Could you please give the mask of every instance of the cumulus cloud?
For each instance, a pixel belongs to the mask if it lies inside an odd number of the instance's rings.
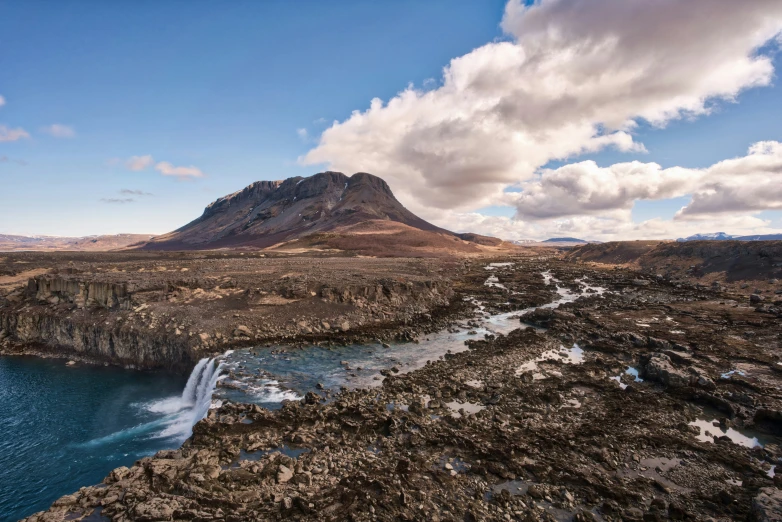
[[[586,161],[541,171],[539,178],[521,184],[522,193],[504,194],[505,201],[516,206],[518,219],[536,220],[589,215],[599,215],[619,211],[629,211],[637,200],[658,200],[692,195],[692,201],[677,213],[677,219],[689,219],[696,215],[759,211],[769,209],[782,209],[782,142],[766,141],[751,145],[746,156],[722,161],[704,169],[693,169],[678,167],[663,169],[658,163],[626,162],[600,168],[594,161]]]
[[[507,201],[514,202],[517,209],[517,217],[525,219],[540,219],[566,217],[587,214],[598,214],[616,210],[630,210],[637,199],[664,199],[682,196],[692,191],[697,185],[700,175],[697,171],[676,167],[663,170],[657,163],[644,163],[636,161],[616,164],[601,169],[594,161],[584,161],[552,169],[546,169],[542,171],[539,179],[521,184],[523,192],[504,196]]]
[[[436,89],[422,90],[409,86],[387,102],[374,98],[369,107],[324,130],[317,145],[299,160],[304,164],[327,164],[329,168],[346,172],[369,171],[385,177],[401,201],[413,209],[469,210],[502,200],[505,186],[533,180],[547,163],[610,147],[625,151],[643,151],[643,145],[634,141],[632,132],[641,120],[662,127],[672,120],[708,114],[716,100],[733,101],[744,89],[768,85],[774,73],[771,59],[757,50],[776,38],[782,29],[782,3],[777,0],[657,0],[542,0],[528,6],[521,0],[509,1],[501,25],[511,41],[491,42],[449,62]],[[628,207],[630,197],[663,197],[681,183],[677,172],[633,163],[620,167],[627,171],[593,172],[609,179],[625,176],[640,180],[644,174],[633,169],[647,169],[650,175],[659,177],[656,193],[647,193],[640,183],[628,184],[622,190],[594,191],[582,206],[589,212]],[[542,215],[562,213],[557,207],[530,203],[529,208]],[[595,171],[596,166],[584,165],[578,168]]]
[[[297,130],[297,134],[298,136],[301,140],[306,142],[308,140],[309,136],[308,132],[306,128],[298,128]]]
[[[704,174],[702,183],[693,193],[691,203],[679,211],[676,217],[680,219],[690,219],[694,216],[705,214],[720,214],[771,209],[782,209],[782,143],[774,141],[758,142],[749,148],[748,156],[722,161],[712,166]]]
[[[165,176],[173,176],[180,180],[191,180],[191,179],[204,177],[204,173],[199,169],[194,166],[175,166],[168,162],[160,162],[155,165],[155,169]]]
[[[127,168],[133,171],[139,171],[144,170],[150,167],[154,164],[154,158],[150,155],[143,156],[133,156],[126,160],[125,164]]]
[[[12,142],[17,141],[21,139],[29,138],[31,136],[24,129],[20,128],[10,128],[4,125],[0,125],[0,142]]]
[[[41,132],[57,138],[73,138],[76,134],[73,128],[69,126],[61,124],[51,124],[51,125],[41,128]]]

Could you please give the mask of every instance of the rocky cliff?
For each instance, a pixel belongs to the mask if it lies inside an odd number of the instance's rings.
[[[98,306],[110,309],[130,309],[132,305],[126,283],[96,282],[82,281],[53,276],[39,276],[29,279],[27,289],[29,295],[34,296],[37,300],[48,302],[55,305],[64,302],[72,303],[82,308],[89,306]]]
[[[146,253],[139,255],[109,254],[56,259],[63,265],[43,271],[39,264],[53,261],[45,255],[14,254],[0,262],[8,276],[0,276],[0,353],[51,353],[144,368],[165,368],[187,372],[198,359],[238,345],[255,345],[266,342],[287,342],[307,335],[310,342],[340,342],[345,335],[370,335],[372,339],[382,338],[397,325],[404,325],[449,304],[453,295],[450,279],[439,275],[446,263],[427,260],[395,260],[335,258],[268,259],[264,254],[248,255]]]
[[[81,357],[91,361],[102,361],[135,368],[163,368],[179,372],[187,371],[197,359],[196,347],[185,337],[160,335],[160,331],[148,332],[133,328],[123,328],[121,322],[113,318],[106,322],[98,322],[94,316],[90,321],[88,317],[75,318],[65,317],[43,311],[10,311],[0,310],[0,341],[31,346],[33,354],[38,350],[77,358]]]

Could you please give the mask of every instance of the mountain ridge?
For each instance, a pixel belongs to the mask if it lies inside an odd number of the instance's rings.
[[[428,241],[434,249],[474,252],[503,245],[504,241],[475,234],[457,234],[434,225],[413,214],[396,199],[387,183],[380,177],[362,171],[349,176],[340,172],[326,171],[307,177],[299,176],[277,181],[257,181],[240,190],[217,199],[208,205],[199,217],[172,232],[156,237],[141,247],[146,250],[190,250],[232,248],[296,248],[345,250],[348,245],[362,251],[372,251],[371,245],[356,245],[354,241],[336,240],[339,235],[374,237],[384,244],[383,255],[388,255],[395,237],[402,251],[426,251]],[[342,248],[333,245],[338,242]]]
[[[697,234],[682,238],[678,238],[676,242],[703,241],[725,241],[729,240],[742,241],[759,241],[782,240],[782,234],[749,235],[740,236],[730,235],[723,232],[714,232],[716,233]]]

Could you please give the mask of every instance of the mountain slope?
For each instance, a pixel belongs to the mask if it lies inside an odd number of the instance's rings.
[[[289,248],[334,248],[342,250],[347,243],[365,249],[369,245],[340,241],[341,248],[334,245],[338,236],[361,237],[364,244],[369,240],[366,234],[383,235],[384,251],[389,249],[389,226],[396,233],[415,231],[415,244],[425,248],[427,242],[440,249],[443,241],[458,251],[480,251],[479,245],[488,246],[493,242],[486,238],[465,234],[460,236],[426,222],[405,208],[394,196],[388,185],[379,177],[363,172],[349,177],[339,172],[324,172],[306,178],[296,177],[280,181],[258,181],[238,192],[219,199],[207,206],[202,216],[173,232],[156,238],[145,245],[146,250],[181,250],[250,247],[255,248],[267,248],[283,244]],[[411,237],[406,237],[405,244],[411,244]],[[370,226],[374,222],[379,222],[378,226]],[[503,242],[492,240],[498,245]],[[301,239],[296,245],[291,243]]]

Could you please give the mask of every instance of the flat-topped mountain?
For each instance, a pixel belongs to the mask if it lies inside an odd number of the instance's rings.
[[[379,177],[366,173],[357,173],[351,176],[329,171],[306,177],[295,177],[280,181],[258,181],[240,191],[221,198],[208,205],[200,217],[177,230],[153,239],[143,247],[152,250],[183,250],[229,248],[267,248],[276,246],[288,249],[352,250],[381,255],[395,255],[394,249],[399,248],[398,255],[409,254],[411,248],[423,252],[428,249],[464,252],[479,251],[486,247],[499,246],[503,241],[472,234],[458,235],[430,224],[405,208],[394,196],[387,183]]]

